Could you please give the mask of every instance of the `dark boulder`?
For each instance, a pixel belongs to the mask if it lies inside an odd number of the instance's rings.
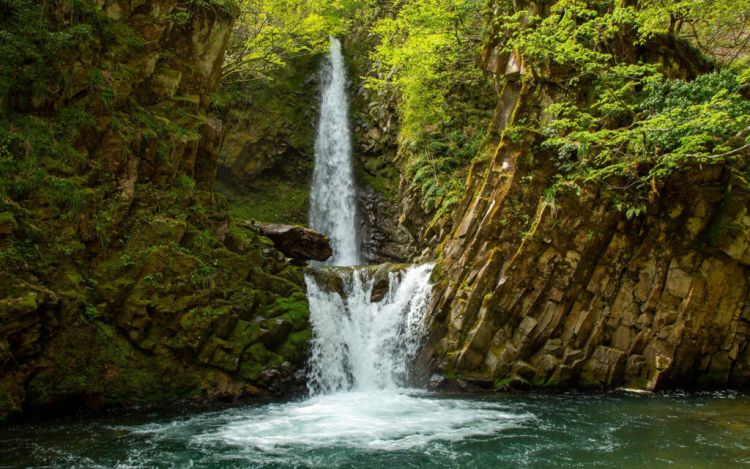
[[[326,261],[333,253],[329,238],[321,233],[302,226],[255,222],[251,221],[240,221],[238,225],[256,232],[270,239],[276,248],[288,257],[297,260],[309,260]]]

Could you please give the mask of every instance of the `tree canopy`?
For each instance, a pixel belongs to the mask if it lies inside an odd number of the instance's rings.
[[[275,72],[287,66],[292,59],[301,55],[319,53],[327,47],[329,37],[343,34],[350,25],[356,11],[367,6],[369,0],[239,0],[238,5],[240,11],[228,51],[224,71],[224,81],[230,83],[252,80],[272,80]]]

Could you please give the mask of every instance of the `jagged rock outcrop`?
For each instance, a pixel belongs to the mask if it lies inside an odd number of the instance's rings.
[[[580,195],[566,194],[551,202],[543,195],[554,175],[553,154],[539,145],[538,135],[516,140],[505,136],[490,163],[473,167],[467,186],[467,194],[455,215],[453,232],[445,244],[434,274],[436,285],[431,310],[433,331],[426,353],[433,366],[448,375],[501,388],[523,388],[528,386],[610,388],[621,386],[650,389],[684,386],[744,387],[750,385],[750,217],[750,189],[746,179],[747,163],[686,167],[659,184],[658,197],[643,215],[631,219],[615,208],[617,189],[590,182]],[[543,104],[555,101],[554,80],[524,80],[524,58],[504,53],[490,41],[482,59],[487,70],[505,77],[493,123],[502,129],[518,121],[541,122]],[[682,70],[678,57],[660,58],[672,70]],[[540,15],[546,5],[531,1],[531,10]],[[644,55],[660,49],[644,47]]]
[[[362,217],[360,225],[364,261],[368,263],[397,262],[404,262],[412,259],[416,253],[416,244],[413,236],[400,221],[402,213],[394,200],[394,196],[389,196],[375,190],[371,187],[366,186],[358,191],[358,199],[361,210]]]
[[[260,234],[270,239],[276,248],[288,257],[300,261],[314,260],[323,262],[332,256],[333,252],[329,238],[321,233],[306,227],[290,225],[244,221],[239,221],[238,225]]]

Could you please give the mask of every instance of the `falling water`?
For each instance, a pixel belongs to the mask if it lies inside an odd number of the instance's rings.
[[[430,291],[430,265],[409,268],[403,273],[391,273],[388,294],[379,302],[370,302],[373,285],[366,268],[330,272],[341,276],[344,286],[343,294],[328,292],[318,286],[313,275],[306,278],[310,311],[310,320],[314,334],[308,380],[312,394],[326,394],[339,391],[393,389],[405,383],[422,334],[423,317]],[[328,56],[321,71],[321,94],[320,117],[315,145],[315,168],[310,199],[310,223],[313,228],[329,235],[333,249],[333,256],[328,263],[339,267],[359,264],[359,241],[357,237],[357,216],[354,177],[346,88],[346,72],[339,40],[332,38]]]
[[[441,442],[452,442],[487,435],[516,426],[531,416],[506,412],[502,406],[492,403],[436,398],[420,390],[409,388],[412,367],[426,330],[425,316],[431,290],[430,277],[433,264],[413,266],[389,274],[387,292],[380,301],[371,302],[375,281],[367,267],[358,266],[359,254],[356,225],[356,210],[344,70],[340,43],[333,38],[328,59],[322,70],[322,104],[316,144],[316,159],[311,197],[310,225],[330,236],[334,255],[321,278],[312,274],[306,275],[311,327],[313,333],[308,374],[309,397],[303,400],[265,406],[210,418],[211,429],[192,438],[198,444],[207,446],[226,445],[253,452],[253,459],[284,467],[302,449],[352,448],[361,451],[402,451]],[[301,465],[318,466],[317,456]]]
[[[328,56],[321,69],[321,100],[320,115],[315,144],[315,166],[310,198],[310,224],[312,228],[326,234],[330,237],[334,253],[328,263],[334,265],[355,265],[359,263],[359,251],[357,231],[356,189],[351,158],[351,138],[349,129],[348,106],[344,60],[341,51],[341,45],[338,39],[332,38]]]
[[[429,279],[432,265],[409,267],[403,272],[390,274],[389,291],[380,302],[370,302],[373,283],[366,268],[332,269],[330,275],[340,275],[344,292],[329,292],[318,286],[315,276],[306,277],[313,335],[308,383],[312,395],[321,395],[344,391],[361,391],[396,389],[407,384],[409,368],[415,356],[423,334],[424,315],[431,288]],[[335,266],[351,266],[359,263],[359,251],[357,238],[355,188],[352,166],[345,70],[340,42],[332,37],[328,58],[321,71],[322,87],[320,117],[316,142],[315,166],[311,196],[310,220],[312,227],[330,236],[334,253],[329,263]]]
[[[343,275],[344,285],[344,295],[327,292],[319,288],[313,277],[308,276],[307,283],[314,337],[312,348],[308,386],[313,394],[322,394],[340,391],[359,390],[396,389],[408,384],[409,372],[424,333],[424,316],[431,288],[429,280],[432,264],[407,268],[404,272],[393,272],[389,274],[389,291],[380,302],[370,302],[374,281],[369,277],[366,269],[355,269]]]

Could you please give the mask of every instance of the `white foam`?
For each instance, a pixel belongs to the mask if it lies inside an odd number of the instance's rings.
[[[292,451],[301,447],[343,447],[387,451],[404,450],[426,446],[435,441],[451,442],[484,435],[492,435],[502,430],[514,427],[534,417],[530,414],[512,413],[503,405],[486,401],[439,398],[416,392],[385,390],[346,392],[315,396],[304,401],[269,405],[245,411],[242,415],[218,429],[195,437],[195,442],[202,444],[224,443],[251,450],[279,452]]]
[[[313,394],[329,393],[353,389],[358,390],[394,389],[408,384],[409,376],[414,360],[425,334],[425,313],[431,290],[430,277],[433,264],[410,267],[402,272],[390,274],[389,291],[381,301],[376,303],[370,301],[373,284],[366,269],[359,268],[347,273],[340,273],[345,286],[344,298],[337,293],[329,293],[319,288],[313,277],[309,276],[307,282],[313,336],[308,385]]]

